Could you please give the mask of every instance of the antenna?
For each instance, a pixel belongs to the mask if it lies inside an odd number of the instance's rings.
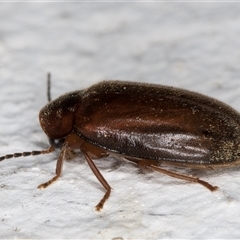
[[[2,156],[0,157],[0,161],[2,161],[6,159],[21,157],[25,157],[29,156],[33,155],[32,156],[36,155],[47,154],[52,152],[56,149],[52,146],[51,146],[46,150],[36,151],[26,152],[18,153],[8,154],[4,156]]]
[[[47,76],[47,94],[48,102],[51,102],[51,91],[50,93],[51,89],[51,73],[48,73]]]

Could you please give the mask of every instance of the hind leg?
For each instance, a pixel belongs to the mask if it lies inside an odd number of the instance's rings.
[[[142,169],[145,170],[143,169],[151,170],[165,174],[169,176],[183,180],[189,181],[190,182],[194,182],[200,184],[205,187],[211,191],[214,191],[218,189],[218,187],[212,185],[207,182],[200,179],[196,177],[190,176],[175,172],[167,170],[163,168],[158,166],[157,162],[153,160],[128,158],[126,158],[126,159],[135,163]]]

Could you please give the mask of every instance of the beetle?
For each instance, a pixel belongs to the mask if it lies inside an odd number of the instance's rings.
[[[195,92],[172,87],[153,84],[118,81],[103,81],[83,90],[70,92],[52,101],[48,93],[49,103],[40,110],[39,117],[40,125],[49,139],[50,147],[46,150],[10,154],[0,157],[0,161],[14,157],[53,153],[56,147],[61,149],[56,163],[56,174],[51,180],[38,186],[38,188],[45,188],[58,179],[62,170],[63,160],[75,150],[80,150],[92,171],[106,191],[103,197],[96,206],[96,211],[102,209],[111,192],[110,186],[94,163],[93,159],[105,158],[110,155],[122,158],[136,164],[142,169],[153,170],[180,179],[201,184],[212,192],[219,188],[201,179],[165,169],[164,165],[187,168],[200,169],[213,169],[237,165],[240,161],[240,114],[229,106],[217,100]],[[50,83],[50,74],[48,79]]]

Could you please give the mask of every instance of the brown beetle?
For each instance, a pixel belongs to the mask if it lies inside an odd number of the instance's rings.
[[[239,164],[240,158],[240,114],[230,107],[221,102],[209,97],[190,91],[165,86],[149,84],[117,81],[105,81],[95,84],[87,89],[68,93],[49,103],[40,111],[39,116],[41,127],[49,138],[51,147],[47,150],[11,154],[1,157],[0,161],[8,158],[15,157],[48,153],[54,151],[56,147],[60,147],[61,151],[57,161],[56,176],[46,183],[39,185],[39,188],[45,188],[60,177],[64,158],[76,149],[81,151],[95,175],[106,190],[105,195],[97,205],[95,209],[100,210],[110,195],[111,188],[94,163],[92,159],[102,158],[111,155],[117,156],[136,163],[139,167],[163,173],[176,178],[198,183],[213,191],[218,188],[198,178],[170,171],[159,166],[163,164],[180,167],[208,169],[231,166]]]

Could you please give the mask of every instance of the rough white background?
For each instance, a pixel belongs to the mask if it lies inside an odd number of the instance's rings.
[[[0,155],[16,152],[41,149],[46,149],[48,145],[47,139],[38,122],[38,112],[46,103],[46,74],[49,70],[52,74],[52,94],[53,98],[71,90],[82,89],[104,79],[115,79],[165,84],[193,90],[218,98],[240,111],[239,103],[240,99],[240,3],[107,3],[98,3],[0,3]],[[240,238],[240,168],[208,172],[186,171],[220,187],[220,191],[213,193],[201,186],[171,178],[157,173],[143,174],[133,165],[126,163],[119,163],[113,159],[98,161],[99,168],[113,189],[112,194],[101,213],[95,212],[94,207],[105,193],[82,157],[70,162],[65,162],[62,177],[54,184],[43,190],[36,189],[39,184],[48,180],[54,175],[57,152],[48,155],[6,160],[0,163],[0,238],[86,238],[91,239],[102,238],[106,239],[121,238],[125,239],[142,238]]]

